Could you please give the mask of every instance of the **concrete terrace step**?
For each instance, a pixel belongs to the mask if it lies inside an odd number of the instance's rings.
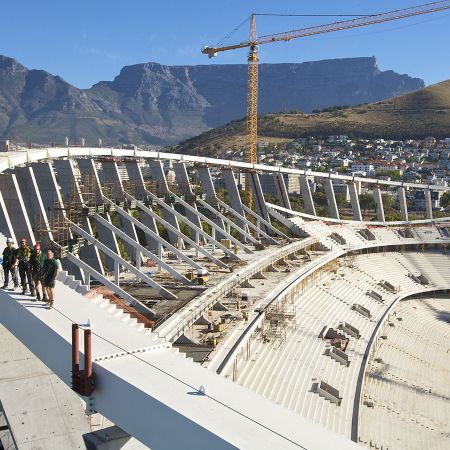
[[[102,295],[93,290],[86,292],[83,296],[110,314],[117,319],[126,324],[131,328],[140,332],[148,336],[152,335],[151,329],[145,327],[145,325],[136,318],[131,316],[133,315],[120,307],[120,306],[106,298]],[[163,342],[163,339],[158,338],[158,342]]]

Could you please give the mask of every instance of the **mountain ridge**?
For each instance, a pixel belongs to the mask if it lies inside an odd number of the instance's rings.
[[[101,137],[105,144],[133,143],[166,145],[175,143],[245,116],[245,101],[247,68],[245,64],[222,65],[168,66],[152,62],[125,66],[113,80],[97,82],[90,89],[79,89],[59,77],[43,70],[29,69],[12,58],[0,55],[0,138],[41,143],[62,142],[67,135],[71,142],[85,138],[87,142],[95,142]],[[295,109],[307,111],[337,104],[359,104],[387,98],[422,87],[424,83],[420,79],[380,70],[374,57],[361,57],[297,63],[260,64],[260,111],[264,113]]]

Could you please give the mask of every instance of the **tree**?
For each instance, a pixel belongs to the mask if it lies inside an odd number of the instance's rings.
[[[386,210],[392,209],[393,205],[393,196],[386,193],[384,194],[382,194],[382,199],[383,205]]]
[[[335,193],[335,197],[337,206],[340,208],[346,206],[347,202],[346,196],[342,193],[338,192],[339,193]]]
[[[440,206],[446,208],[450,205],[450,194],[449,192],[445,192],[442,196],[440,200]]]
[[[385,171],[377,171],[377,177],[383,177],[381,176],[387,177],[391,177],[389,178],[393,181],[400,181],[402,177],[401,178],[400,171],[398,170],[389,170]]]
[[[315,192],[312,194],[314,202],[320,207],[327,207],[328,205],[328,204],[325,192],[318,191],[320,192]]]
[[[370,194],[366,193],[364,193],[359,196],[360,206],[364,211],[367,211],[369,209],[374,209],[375,207],[374,199],[373,198]]]

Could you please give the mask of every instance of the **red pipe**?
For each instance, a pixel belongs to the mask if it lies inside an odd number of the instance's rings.
[[[79,373],[79,329],[78,324],[72,324],[72,385],[74,388],[76,384],[75,379]]]
[[[84,332],[84,383],[86,395],[90,395],[92,388],[92,354],[91,333],[91,329],[85,329]]]

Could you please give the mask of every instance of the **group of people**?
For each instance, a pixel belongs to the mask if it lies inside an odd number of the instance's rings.
[[[4,284],[2,288],[7,290],[11,276],[15,288],[19,287],[17,272],[18,269],[22,291],[25,296],[28,286],[31,297],[35,297],[37,301],[42,301],[47,302],[50,309],[53,305],[54,301],[54,292],[55,282],[59,266],[52,249],[48,249],[45,254],[42,252],[40,243],[36,243],[33,248],[27,245],[27,241],[25,238],[21,239],[20,247],[15,249],[13,238],[8,238],[6,247],[3,252],[3,259],[2,263],[4,274]]]

